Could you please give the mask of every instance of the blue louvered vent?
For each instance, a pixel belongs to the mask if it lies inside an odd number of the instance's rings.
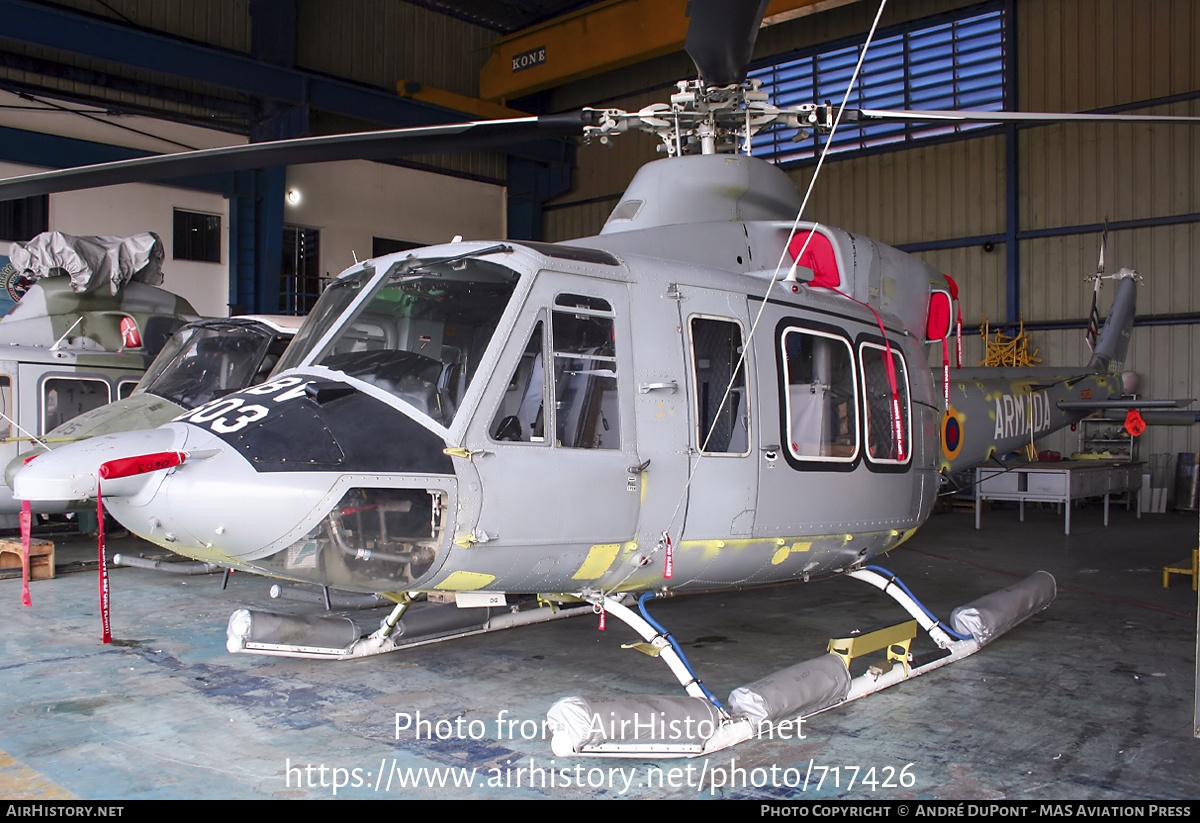
[[[848,102],[849,108],[926,110],[939,109],[1004,110],[1004,15],[1000,9],[917,27],[875,40],[868,53],[858,83]],[[784,108],[807,103],[840,103],[857,62],[860,46],[856,45],[806,55],[750,72],[749,78],[760,78],[774,105]],[[898,148],[911,141],[986,127],[990,124],[879,123],[866,125],[842,124],[834,135],[833,152],[846,152],[894,144]],[[787,163],[814,158],[828,137],[822,135],[805,137],[793,143],[796,130],[775,128],[753,138],[752,154],[775,163]]]

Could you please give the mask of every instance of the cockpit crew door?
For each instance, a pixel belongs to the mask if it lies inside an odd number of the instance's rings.
[[[633,539],[640,495],[630,486],[628,467],[635,462],[628,285],[618,282],[544,272],[538,275],[486,391],[484,402],[468,429],[467,440],[482,487],[476,535],[495,548],[529,549],[563,557],[564,567],[575,561],[565,559],[580,551],[578,567],[593,545],[624,543]]]

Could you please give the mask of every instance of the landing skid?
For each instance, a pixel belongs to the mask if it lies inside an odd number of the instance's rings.
[[[724,706],[703,688],[665,630],[622,605],[605,600],[604,609],[639,632],[650,649],[660,652],[689,696],[632,697],[617,699],[569,697],[556,702],[546,714],[555,732],[551,743],[555,756],[658,757],[698,757],[759,737],[797,739],[803,719],[965,658],[1027,618],[1047,607],[1057,593],[1053,576],[1041,571],[1014,585],[954,610],[949,627],[933,617],[893,575],[873,567],[852,571],[848,575],[873,585],[894,598],[914,620],[863,635],[830,640],[830,653],[776,672],[754,683],[734,690]],[[852,658],[886,649],[889,657],[855,678],[849,674]],[[908,650],[919,624],[939,648],[928,655],[914,657]]]
[[[351,618],[290,616],[240,609],[231,615],[227,630],[227,648],[229,652],[316,659],[344,660],[366,657],[447,640],[592,613],[591,604],[552,608],[545,605],[522,609],[515,607],[459,608],[454,605],[429,605],[408,611],[413,601],[407,595],[392,611],[376,631],[363,636]]]

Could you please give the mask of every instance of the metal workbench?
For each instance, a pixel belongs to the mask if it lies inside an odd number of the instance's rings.
[[[1104,526],[1109,525],[1109,501],[1112,494],[1136,493],[1138,518],[1141,514],[1140,499],[1142,480],[1142,463],[1081,460],[1075,461],[1017,463],[1002,466],[996,465],[976,467],[975,504],[975,528],[980,530],[983,501],[1017,501],[1020,506],[1020,520],[1024,522],[1024,506],[1026,502],[1050,502],[1063,505],[1065,509],[1064,533],[1070,535],[1072,501],[1103,496],[1104,500]]]

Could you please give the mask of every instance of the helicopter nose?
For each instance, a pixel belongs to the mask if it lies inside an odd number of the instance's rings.
[[[139,498],[152,493],[162,479],[162,470],[182,461],[180,432],[164,428],[97,437],[71,444],[33,458],[13,476],[14,494],[18,499],[39,502],[79,501],[95,498],[101,486],[105,497]]]
[[[277,541],[290,528],[313,517],[312,512],[334,481],[317,473],[304,476],[280,475],[265,483],[241,454],[210,432],[183,423],[171,423],[157,429],[105,436],[67,445],[32,459],[13,479],[17,497],[33,501],[94,499],[100,489],[107,511],[133,533],[185,555],[220,563],[250,559]]]

